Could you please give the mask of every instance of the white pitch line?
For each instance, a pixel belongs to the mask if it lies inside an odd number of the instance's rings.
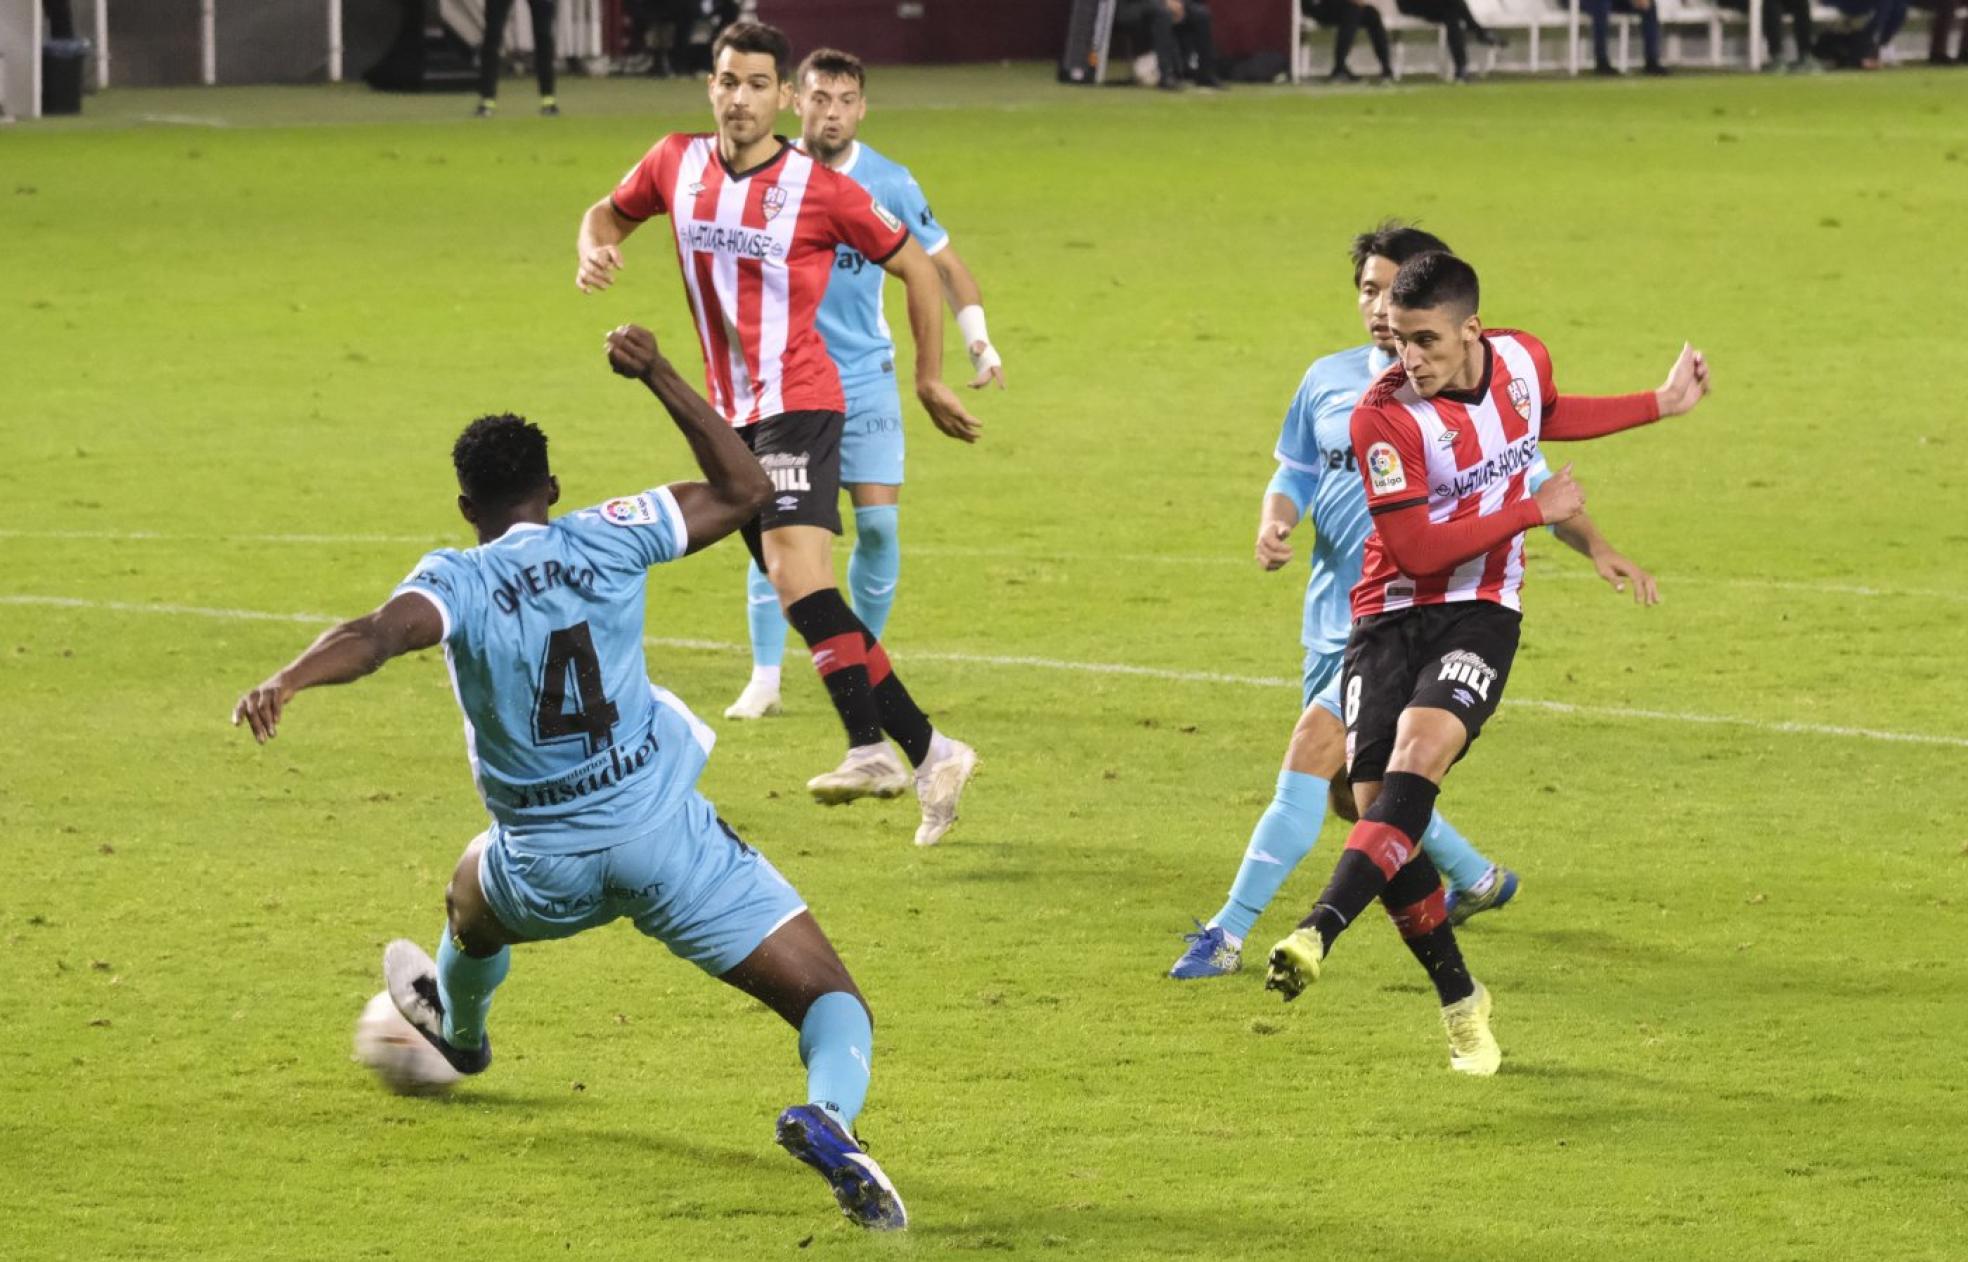
[[[1621,707],[1597,706],[1533,699],[1508,699],[1506,706],[1577,716],[1737,727],[1776,734],[1813,735],[1968,749],[1968,737],[1964,737]],[[920,650],[892,653],[897,661],[929,661],[968,665],[1024,667],[1087,674],[1117,675],[1174,682],[1269,688],[1298,688],[1301,681],[1292,678],[1175,670],[1122,663],[1089,662],[1020,655],[998,655]],[[43,595],[0,594],[0,606],[56,608],[329,626],[339,619],[323,614],[277,612],[171,604],[150,604]],[[645,643],[655,647],[737,654],[747,647],[729,642],[689,638],[646,637]]]
[[[0,540],[155,542],[291,545],[352,545],[413,546],[427,549],[444,545],[444,539],[421,535],[349,533],[192,534],[144,531],[0,529]],[[1244,555],[1163,553],[1084,553],[912,543],[909,554],[917,556],[1124,567],[1150,565],[1256,569],[1254,561]],[[1715,577],[1695,575],[1671,575],[1662,580],[1669,591],[1682,586],[1714,586],[1867,598],[1925,599],[1953,603],[1968,602],[1968,590],[1902,588],[1826,580],[1786,580],[1747,576]],[[1535,581],[1601,581],[1596,574],[1575,566],[1540,566]]]

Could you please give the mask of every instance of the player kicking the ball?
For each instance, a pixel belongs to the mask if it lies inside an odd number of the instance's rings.
[[[903,279],[916,346],[915,393],[939,430],[974,442],[982,428],[940,379],[943,326],[937,269],[900,221],[858,184],[772,134],[773,120],[791,101],[790,48],[782,32],[761,24],[740,21],[717,36],[709,92],[719,130],[713,135],[671,134],[656,144],[581,221],[577,282],[583,290],[606,289],[622,263],[620,244],[645,220],[660,213],[671,221],[681,272],[705,359],[708,394],[772,477],[775,493],[742,532],[750,552],[769,578],[789,623],[801,634],[846,731],[848,750],[840,766],[807,782],[815,799],[828,805],[904,793],[912,777],[883,737],[893,737],[912,766],[922,815],[915,844],[935,845],[955,822],[960,795],[977,767],[975,751],[937,731],[903,685],[880,642],[841,596],[834,573],[831,538],[841,532],[839,500],[845,396],[815,318],[841,245]]]
[[[1575,518],[1585,500],[1567,465],[1533,493],[1528,485],[1542,439],[1587,440],[1690,411],[1710,389],[1703,355],[1685,347],[1659,391],[1608,398],[1560,396],[1544,344],[1526,333],[1482,328],[1477,275],[1465,261],[1433,251],[1403,263],[1392,284],[1389,322],[1401,363],[1377,380],[1351,415],[1351,436],[1373,519],[1341,678],[1349,773],[1360,819],[1309,917],[1271,951],[1267,985],[1293,1000],[1317,978],[1337,936],[1378,896],[1438,992],[1455,1071],[1494,1075],[1502,1058],[1489,1024],[1491,996],[1469,975],[1447,918],[1438,870],[1420,847],[1443,779],[1500,704],[1518,641],[1525,530]]]
[[[852,1135],[871,1077],[872,1019],[854,981],[793,887],[725,824],[696,786],[715,737],[676,697],[649,681],[643,648],[647,569],[708,547],[753,518],[773,487],[743,442],[667,362],[646,330],[627,325],[607,338],[614,371],[645,382],[683,433],[706,480],[659,487],[548,520],[559,495],[542,432],[516,415],[484,416],[466,428],[453,449],[461,512],[477,533],[478,547],[430,552],[380,609],[327,631],[304,654],[239,700],[232,717],[262,743],[274,736],[286,705],[302,689],[354,681],[400,655],[443,643],[489,828],[465,848],[445,894],[449,920],[434,961],[411,941],[392,941],[384,956],[385,983],[399,1011],[459,1073],[482,1073],[492,1061],[486,1023],[493,992],[507,974],[511,944],[562,938],[626,917],[673,952],[763,1002],[797,1029],[809,1100],[779,1114],[777,1142],[826,1178],[843,1212],[865,1228],[904,1228],[907,1212],[890,1181]]]
[[[1265,494],[1256,541],[1257,561],[1270,572],[1291,561],[1290,534],[1308,514],[1315,531],[1301,637],[1305,649],[1303,703],[1271,801],[1252,832],[1234,881],[1220,911],[1188,938],[1189,945],[1169,972],[1177,981],[1221,977],[1240,970],[1243,939],[1318,838],[1330,797],[1336,814],[1355,819],[1343,771],[1345,734],[1341,721],[1340,667],[1351,619],[1348,593],[1361,576],[1362,556],[1371,521],[1351,445],[1350,418],[1355,404],[1396,360],[1387,293],[1402,262],[1448,246],[1431,234],[1392,220],[1354,238],[1351,249],[1356,300],[1371,343],[1324,357],[1311,364],[1285,417],[1275,454],[1279,466]],[[1451,925],[1507,904],[1519,888],[1517,874],[1490,862],[1437,811],[1419,843],[1448,882],[1447,913]],[[1562,541],[1589,559],[1616,591],[1631,583],[1635,600],[1651,604],[1658,598],[1653,578],[1609,545],[1582,511],[1553,530]],[[1541,460],[1529,475],[1532,492],[1549,475]]]

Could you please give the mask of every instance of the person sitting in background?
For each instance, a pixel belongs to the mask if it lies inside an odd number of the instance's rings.
[[[1500,35],[1482,26],[1473,15],[1466,0],[1397,0],[1397,9],[1401,14],[1441,25],[1444,29],[1456,83],[1468,83],[1467,58],[1465,32],[1485,46],[1504,47],[1507,41]]]
[[[1768,55],[1764,68],[1765,72],[1773,73],[1785,71],[1804,73],[1817,69],[1810,58],[1814,39],[1810,0],[1764,0],[1761,9],[1763,33]],[[1783,18],[1786,12],[1790,13],[1796,45],[1796,59],[1787,63],[1784,57]],[[1747,14],[1749,7],[1748,0],[1719,0],[1723,7]]]
[[[1644,58],[1643,73],[1658,76],[1670,73],[1660,59],[1661,33],[1658,6],[1653,0],[1581,0],[1591,20],[1596,75],[1615,76],[1621,73],[1609,56],[1610,15],[1615,12],[1636,15],[1640,18]]]
[[[1153,48],[1159,71],[1158,87],[1167,90],[1179,90],[1185,78],[1193,78],[1201,87],[1218,88],[1224,85],[1217,75],[1211,13],[1202,0],[1120,0],[1115,13],[1115,23],[1145,32]]]
[[[1327,78],[1336,82],[1353,82],[1358,78],[1348,67],[1348,57],[1358,30],[1364,28],[1381,67],[1380,78],[1387,81],[1395,79],[1389,37],[1380,11],[1367,0],[1299,0],[1301,14],[1334,32],[1333,67]]]

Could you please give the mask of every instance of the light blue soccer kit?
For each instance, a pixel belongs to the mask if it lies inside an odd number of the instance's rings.
[[[649,681],[643,646],[647,570],[686,554],[687,526],[671,491],[657,488],[563,516],[545,525],[519,523],[487,545],[431,551],[396,590],[430,599],[443,617],[443,641],[475,779],[491,819],[479,865],[480,884],[495,917],[518,937],[559,939],[622,917],[713,976],[727,972],[805,908],[799,895],[765,858],[738,838],[696,786],[716,737],[678,698]],[[849,1129],[866,1096],[872,1051],[871,1024],[858,997],[836,990],[814,1000],[800,1025],[800,1055],[808,1070],[808,1099]],[[469,957],[447,931],[436,956],[446,1038],[461,1047],[479,1046],[493,990],[506,976],[511,952]]]
[[[469,757],[491,821],[479,871],[486,896],[501,923],[528,939],[560,938],[623,916],[714,976],[731,968],[802,907],[799,897],[767,861],[725,828],[696,785],[716,737],[679,699],[649,681],[643,643],[647,569],[681,557],[687,546],[684,522],[669,490],[659,488],[560,517],[546,526],[521,522],[491,544],[429,552],[399,589],[428,597],[444,616],[444,648],[464,720]]]
[[[841,380],[846,405],[841,450],[841,481],[845,484],[903,484],[904,446],[902,408],[897,384],[894,341],[882,307],[886,272],[853,248],[837,246],[835,265],[817,315],[817,326]],[[893,603],[900,566],[897,508],[891,504],[855,508],[856,540],[848,571],[849,592],[855,613],[878,639]],[[868,189],[877,203],[902,222],[926,252],[933,255],[948,246],[949,234],[935,218],[921,189],[907,168],[856,141],[840,171]],[[747,575],[751,638],[756,665],[777,666],[782,662],[787,627],[770,583],[754,562]]]
[[[1301,634],[1304,647],[1303,708],[1317,704],[1342,720],[1340,682],[1344,651],[1351,624],[1350,591],[1359,579],[1372,522],[1351,441],[1350,420],[1355,403],[1394,359],[1370,344],[1319,359],[1310,366],[1285,415],[1275,454],[1278,466],[1267,492],[1288,497],[1315,532]],[[1210,923],[1242,940],[1296,865],[1308,854],[1324,821],[1329,787],[1327,780],[1287,769],[1280,772],[1273,799],[1255,827],[1227,901]],[[1455,890],[1466,890],[1482,879],[1492,865],[1437,812],[1421,844]]]

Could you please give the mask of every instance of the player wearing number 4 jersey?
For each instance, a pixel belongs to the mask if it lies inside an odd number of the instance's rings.
[[[306,688],[358,679],[396,656],[441,644],[464,720],[467,751],[491,824],[465,848],[445,895],[449,918],[434,960],[408,939],[389,944],[384,974],[394,1004],[456,1070],[475,1075],[492,1062],[486,1021],[493,992],[508,972],[510,945],[570,936],[624,917],[690,962],[765,1003],[797,1029],[809,1098],[779,1115],[778,1142],[826,1177],[842,1210],[865,1227],[901,1228],[907,1214],[891,1183],[853,1137],[852,1125],[868,1092],[872,1021],[853,980],[795,890],[724,822],[696,786],[715,737],[680,701],[648,679],[643,646],[647,569],[703,549],[749,521],[772,490],[760,466],[729,427],[672,369],[646,331],[628,325],[609,336],[611,366],[655,392],[689,443],[706,480],[658,487],[549,520],[560,489],[548,466],[546,436],[516,415],[484,416],[466,428],[453,450],[461,511],[477,533],[478,547],[430,552],[378,611],[331,629],[299,658],[241,699],[232,716],[262,742],[274,736],[287,701]]]
[[[1568,465],[1532,493],[1528,483],[1544,438],[1575,440],[1599,437],[1692,409],[1709,390],[1708,364],[1686,346],[1663,386],[1654,392],[1600,399],[1558,395],[1546,348],[1527,333],[1484,329],[1478,317],[1478,277],[1465,261],[1436,251],[1406,261],[1391,286],[1390,324],[1401,362],[1378,379],[1352,414],[1351,436],[1374,525],[1352,601],[1355,618],[1341,675],[1349,775],[1359,815],[1330,881],[1306,920],[1271,951],[1267,984],[1291,1000],[1317,979],[1338,935],[1377,897],[1438,991],[1454,1070],[1479,1075],[1495,1074],[1502,1057],[1489,1025],[1490,995],[1470,977],[1447,919],[1438,872],[1421,846],[1442,780],[1500,704],[1517,643],[1525,529],[1570,520],[1585,502]]]
[[[1318,837],[1330,797],[1335,813],[1351,821],[1355,816],[1345,776],[1340,678],[1342,653],[1352,621],[1347,595],[1358,580],[1371,519],[1351,447],[1350,419],[1355,403],[1395,361],[1388,292],[1401,263],[1420,254],[1447,249],[1439,237],[1392,220],[1354,238],[1351,251],[1357,306],[1371,343],[1314,361],[1288,410],[1275,452],[1279,467],[1266,492],[1256,540],[1257,561],[1267,570],[1278,570],[1292,561],[1290,535],[1304,517],[1315,531],[1302,625],[1304,660],[1302,713],[1293,731],[1272,799],[1253,830],[1222,909],[1187,937],[1189,945],[1170,970],[1171,978],[1188,981],[1225,976],[1241,968],[1243,940]],[[1492,864],[1437,811],[1420,844],[1449,882],[1448,913],[1452,924],[1507,904],[1519,888],[1516,873]],[[1562,541],[1588,558],[1617,591],[1632,583],[1636,600],[1649,604],[1656,598],[1652,577],[1614,550],[1583,512],[1553,530]],[[1541,462],[1532,472],[1531,490],[1548,474]]]
[[[943,330],[937,270],[903,224],[862,187],[772,134],[772,120],[790,102],[789,46],[782,32],[744,21],[718,35],[709,92],[718,123],[717,134],[665,137],[582,219],[577,282],[583,290],[606,289],[622,263],[620,245],[640,223],[657,214],[670,219],[684,285],[704,354],[709,397],[759,458],[776,491],[743,533],[754,560],[767,574],[790,624],[801,634],[848,736],[844,762],[807,783],[816,800],[830,804],[902,794],[911,777],[884,737],[893,738],[912,765],[922,816],[915,843],[935,845],[955,821],[958,801],[977,764],[974,750],[938,732],[901,682],[879,640],[841,597],[834,575],[832,536],[838,533],[844,394],[815,319],[839,246],[846,245],[903,279],[916,343],[916,395],[940,430],[974,442],[981,427],[940,379]]]

